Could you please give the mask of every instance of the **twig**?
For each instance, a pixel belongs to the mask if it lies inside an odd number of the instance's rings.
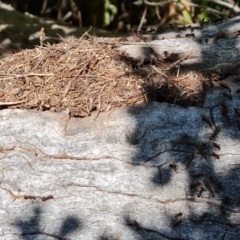
[[[3,106],[14,105],[22,103],[29,101],[30,100],[21,100],[23,101],[9,102],[0,102],[0,106]]]
[[[168,1],[160,2],[156,3],[158,2],[150,2],[146,0],[143,0],[143,1],[145,5],[154,6],[161,6],[167,4],[171,3]]]
[[[102,89],[101,90],[101,91],[99,95],[99,100],[98,111],[96,117],[94,118],[94,122],[98,117],[100,112],[101,104],[101,95],[103,91],[106,86],[105,84]]]
[[[237,12],[239,12],[240,10],[240,8],[237,6],[230,3],[218,0],[206,0],[209,2],[213,2],[223,6],[229,8],[234,11]]]
[[[89,30],[84,33],[81,38],[82,39],[83,39],[87,36],[90,37],[89,32],[91,31],[92,27],[91,25],[89,29]]]
[[[71,78],[67,84],[62,97],[63,98],[62,102],[63,102],[70,89],[72,83],[72,79]]]
[[[173,63],[169,65],[167,69],[166,68],[167,71],[172,69],[178,65],[182,62],[188,59],[189,57],[192,53],[191,51],[187,56],[184,56],[177,60]]]
[[[6,74],[0,73],[0,76],[11,76],[19,78],[22,78],[32,76],[52,76],[55,74],[51,73],[47,74],[36,73],[22,74]]]
[[[88,63],[86,64],[80,69],[78,73],[75,77],[74,79],[70,79],[70,80],[67,85],[64,91],[62,98],[63,98],[62,102],[63,102],[70,89],[72,82],[74,82],[77,78],[78,77],[79,77],[84,68],[88,65]]]
[[[138,28],[137,32],[139,33],[140,32],[145,19],[147,11],[147,5],[145,5],[145,7],[141,20],[139,25]]]
[[[150,66],[158,73],[163,76],[167,78],[169,78],[169,76],[168,76],[161,71],[161,70],[156,67],[152,65]]]
[[[62,41],[66,43],[66,41],[61,35],[57,33],[57,34],[60,38]]]
[[[174,1],[176,4],[182,4],[180,5],[186,6],[198,8],[205,9],[207,12],[214,13],[221,16],[226,16],[227,14],[214,9],[209,7],[202,6],[198,4],[189,2],[186,2],[182,3]]]
[[[47,4],[48,0],[44,0],[41,11],[41,14],[45,13],[46,7],[47,9]]]
[[[41,28],[40,33],[39,39],[40,41],[40,46],[43,46],[43,41],[45,37],[45,35],[44,28]]]

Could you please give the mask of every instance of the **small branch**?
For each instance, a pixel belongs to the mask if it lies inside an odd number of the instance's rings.
[[[140,32],[145,19],[147,11],[147,5],[145,5],[145,7],[141,20],[139,25],[138,28],[137,32],[139,33]]]
[[[228,15],[224,13],[209,7],[202,6],[198,4],[189,2],[186,2],[182,3],[176,2],[176,4],[179,4],[191,7],[199,8],[204,9],[208,12],[217,14],[221,16],[225,16]]]
[[[23,78],[31,76],[54,76],[54,75],[53,73],[45,74],[37,73],[21,74],[6,74],[0,73],[0,77],[2,76],[10,76],[6,78],[2,78],[2,79],[0,78],[0,80],[6,80],[10,78],[9,77],[12,77]]]
[[[40,33],[39,39],[40,41],[40,45],[42,48],[43,44],[43,41],[45,37],[45,35],[44,28],[41,28]]]
[[[101,107],[101,95],[106,86],[105,84],[101,90],[100,94],[99,95],[99,100],[98,111],[94,119],[94,121],[97,119],[100,113]]]
[[[0,102],[0,106],[3,106],[14,105],[22,103],[29,101],[30,100],[21,100],[23,101],[9,102]]]
[[[154,2],[150,2],[146,0],[143,0],[144,4],[150,6],[162,6],[166,4],[168,4],[172,1],[168,2],[170,1],[158,2],[159,3]]]
[[[235,12],[239,12],[240,10],[240,8],[237,6],[220,0],[207,0],[208,2],[212,2],[228,8],[229,8]]]

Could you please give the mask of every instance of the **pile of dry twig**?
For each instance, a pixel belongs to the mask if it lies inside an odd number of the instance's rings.
[[[118,108],[148,101],[166,101],[174,103],[186,103],[192,105],[198,105],[202,100],[202,88],[203,80],[199,74],[189,73],[186,75],[180,75],[174,72],[169,73],[168,77],[162,74],[163,68],[172,63],[163,63],[156,61],[153,63],[145,63],[141,60],[137,61],[129,58],[124,53],[120,53],[116,45],[123,43],[123,38],[92,38],[90,35],[86,34],[81,38],[62,39],[61,43],[53,45],[47,44],[35,47],[35,49],[27,50],[8,56],[0,60],[0,108],[13,108],[47,110],[59,112],[62,111],[68,111],[71,116],[85,117],[91,115],[93,111],[102,112],[110,111]]]

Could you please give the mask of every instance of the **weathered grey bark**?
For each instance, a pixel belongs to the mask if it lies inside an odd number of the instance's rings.
[[[100,114],[95,122],[93,117],[82,119],[69,118],[67,113],[55,114],[57,113],[16,110],[0,110],[0,164],[1,168],[0,187],[0,239],[127,239],[209,239],[238,239],[240,232],[240,194],[239,183],[240,147],[239,112],[240,100],[237,92],[238,82],[231,82],[233,101],[222,95],[225,90],[219,89],[209,92],[203,108],[192,107],[184,108],[172,104],[154,102],[150,104],[121,109],[111,113]],[[220,132],[214,136],[213,132],[221,126]],[[203,121],[204,116],[209,119],[209,123]],[[225,101],[220,103],[219,99]]]
[[[181,65],[191,70],[203,71],[216,70],[224,72],[228,71],[239,65],[240,57],[240,38],[239,34],[240,24],[240,15],[231,19],[216,24],[212,24],[205,26],[202,28],[189,28],[177,31],[173,30],[162,34],[146,35],[145,36],[153,41],[147,42],[139,42],[127,43],[124,45],[119,47],[120,50],[125,51],[132,57],[141,59],[151,60],[158,55],[157,58],[167,59],[173,54],[177,54],[181,61]]]

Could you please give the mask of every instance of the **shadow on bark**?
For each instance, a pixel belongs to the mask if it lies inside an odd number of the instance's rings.
[[[49,224],[49,225],[53,224],[52,222],[44,223],[42,217],[43,212],[42,208],[39,206],[33,209],[33,216],[31,217],[27,220],[18,220],[13,224],[21,231],[20,235],[22,239],[26,240],[31,239],[36,239],[39,237],[37,236],[44,237],[51,237],[54,239],[63,240],[68,239],[67,236],[72,233],[82,228],[82,224],[80,220],[78,218],[71,216],[66,217],[62,223],[60,227],[59,232],[55,233],[49,233],[44,231],[45,227],[41,227],[47,225],[45,224]],[[23,218],[25,218],[24,215]]]
[[[179,172],[185,171],[187,176],[187,182],[185,188],[186,195],[184,200],[180,200],[193,205],[188,209],[186,214],[186,207],[181,208],[173,214],[166,210],[166,216],[167,226],[170,230],[161,230],[156,226],[149,228],[144,227],[144,221],[139,222],[133,217],[125,215],[124,220],[125,224],[141,239],[234,239],[238,238],[240,231],[238,220],[234,220],[240,212],[240,188],[239,183],[240,169],[235,162],[236,158],[234,148],[228,151],[228,137],[231,141],[232,145],[239,145],[240,135],[239,116],[237,116],[239,105],[239,98],[227,89],[222,88],[217,97],[213,98],[206,105],[199,109],[199,120],[198,125],[191,124],[189,119],[193,119],[193,122],[197,123],[196,111],[190,112],[195,107],[189,107],[185,108],[165,103],[159,109],[163,107],[162,113],[163,117],[155,112],[155,120],[149,120],[153,117],[154,105],[149,113],[148,119],[142,117],[147,112],[143,106],[135,106],[129,110],[129,114],[135,118],[137,123],[136,128],[131,136],[126,136],[126,141],[139,150],[132,160],[133,165],[145,164],[152,167],[156,167],[156,173],[152,178],[152,182],[155,186],[163,188],[173,181],[173,180]],[[223,69],[223,75],[234,75],[233,69]],[[209,123],[206,122],[202,114],[207,110],[209,114]],[[165,202],[167,203],[179,200],[174,198]],[[167,104],[171,109],[172,117],[168,112]],[[233,51],[239,51],[237,47],[233,46]],[[231,97],[225,96],[226,90]],[[173,118],[177,121],[170,120],[171,124],[167,119]],[[202,54],[203,58],[207,53],[203,51]],[[159,116],[159,124],[155,121]],[[164,102],[160,95],[160,102]],[[176,106],[176,111],[172,110]],[[176,116],[179,115],[178,122]],[[202,134],[203,130],[207,133]],[[191,71],[191,65],[188,70]],[[165,126],[163,123],[165,118]]]

